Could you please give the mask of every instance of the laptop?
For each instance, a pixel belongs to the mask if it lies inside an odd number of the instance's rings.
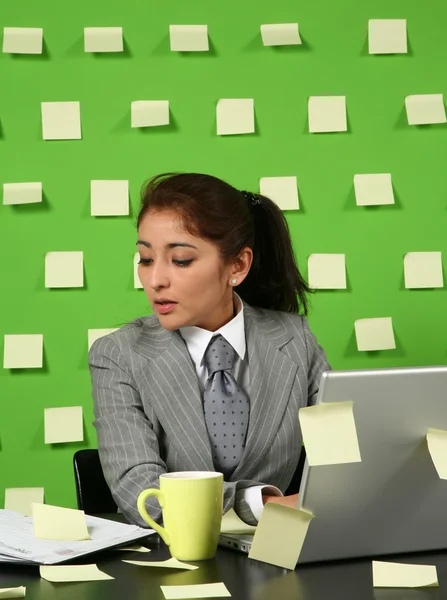
[[[306,459],[300,487],[297,507],[313,512],[315,518],[311,521],[299,559],[298,564],[353,558],[389,555],[447,548],[447,481],[439,478],[427,447],[426,436],[428,428],[447,430],[447,366],[346,371],[332,371],[323,373],[316,404],[352,400],[362,462],[337,465],[309,466]],[[250,552],[253,535],[221,535],[220,545],[245,552]]]

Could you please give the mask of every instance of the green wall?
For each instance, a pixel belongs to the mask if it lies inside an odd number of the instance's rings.
[[[444,164],[447,147],[447,125],[408,127],[404,109],[405,95],[447,92],[444,73],[447,62],[447,6],[443,0],[422,4],[400,0],[375,0],[370,2],[319,0],[300,4],[293,0],[228,0],[222,4],[201,0],[182,2],[81,0],[73,5],[54,0],[25,0],[0,4],[0,27],[44,27],[45,51],[44,56],[0,56],[0,183],[42,181],[45,199],[42,204],[0,207],[0,357],[5,334],[44,333],[44,368],[12,371],[0,368],[0,507],[6,487],[45,486],[46,503],[76,506],[71,461],[75,449],[96,446],[87,358],[87,329],[115,327],[149,311],[143,290],[134,290],[132,264],[136,238],[134,226],[141,184],[148,177],[167,170],[200,171],[217,175],[244,189],[258,190],[260,176],[297,175],[302,210],[287,214],[299,262],[307,275],[307,256],[312,253],[346,253],[348,290],[318,292],[313,298],[310,323],[336,369],[442,364],[446,358],[445,289],[408,291],[403,285],[403,255],[410,251],[442,251],[447,257],[447,171]],[[42,141],[40,114],[41,101],[81,101],[82,141]],[[44,256],[51,250],[83,250],[86,282],[84,289],[49,290],[44,288]],[[44,445],[43,411],[45,407],[83,405],[86,440],[84,444]],[[405,56],[369,56],[367,48],[367,23],[370,18],[407,18],[410,52]],[[309,95],[346,95],[349,131],[341,134],[308,134],[307,103]],[[90,179],[129,179],[132,211],[131,217],[90,217]],[[255,98],[256,135],[217,137],[215,111],[218,98]],[[356,207],[353,189],[354,173],[392,172],[396,205],[370,208]],[[361,353],[355,348],[354,319],[392,316],[397,350]],[[208,24],[211,43],[210,53],[170,53],[168,24]],[[125,53],[94,56],[83,52],[84,26],[123,26],[126,45]],[[172,125],[140,131],[130,129],[130,102],[142,100],[170,100]],[[259,24],[298,21],[304,43],[302,47],[265,48],[261,41]]]

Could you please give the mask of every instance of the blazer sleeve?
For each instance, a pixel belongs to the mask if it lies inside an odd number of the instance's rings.
[[[89,365],[92,382],[92,392],[94,403],[95,427],[97,432],[99,454],[106,481],[118,507],[129,521],[143,527],[149,527],[139,513],[137,507],[138,494],[146,488],[159,488],[158,476],[166,471],[166,465],[160,457],[158,439],[152,422],[144,410],[137,387],[119,348],[113,340],[106,336],[95,341],[89,352]],[[160,521],[161,509],[154,497],[147,500],[147,511],[155,520]]]
[[[303,318],[304,336],[306,344],[308,363],[308,405],[314,405],[316,401],[321,379],[323,372],[331,370],[331,367],[327,360],[326,354],[323,348],[318,344],[316,336],[311,331],[308,324],[307,319]]]

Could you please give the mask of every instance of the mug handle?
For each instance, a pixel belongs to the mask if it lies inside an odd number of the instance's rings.
[[[164,508],[165,502],[165,496],[161,490],[150,488],[142,491],[139,495],[137,502],[137,507],[139,512],[143,518],[160,536],[168,547],[170,544],[170,538],[169,534],[165,528],[159,525],[151,518],[147,512],[145,504],[147,499],[150,497],[156,497],[161,507]]]

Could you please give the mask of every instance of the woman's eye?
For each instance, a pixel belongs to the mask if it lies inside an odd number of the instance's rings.
[[[183,260],[177,260],[175,259],[174,258],[173,263],[180,267],[186,267],[190,265],[193,261],[193,259]]]
[[[140,258],[139,262],[137,263],[140,264],[145,265],[149,265],[152,261],[152,259],[148,259]]]

